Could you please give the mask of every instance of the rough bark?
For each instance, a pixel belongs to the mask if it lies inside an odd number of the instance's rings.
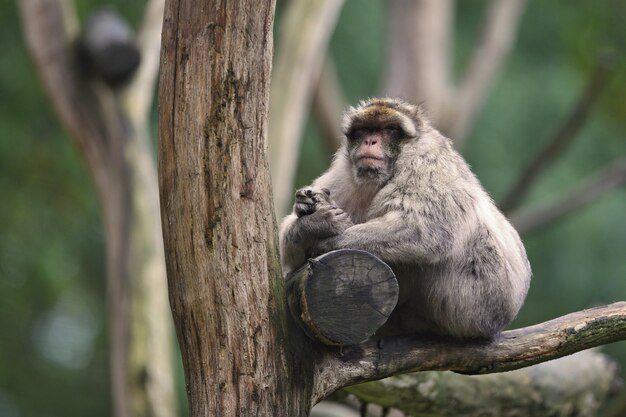
[[[109,315],[111,381],[115,415],[121,417],[133,415],[165,417],[175,415],[171,360],[171,327],[167,306],[164,259],[159,218],[156,171],[152,156],[147,125],[147,114],[137,110],[122,90],[112,91],[100,81],[86,76],[77,65],[74,45],[79,34],[73,4],[63,0],[22,0],[20,4],[25,34],[43,84],[60,119],[81,151],[93,176],[103,209],[107,251],[107,295]]]
[[[283,289],[266,151],[268,107],[274,1],[224,0],[207,3],[200,7],[192,0],[173,0],[166,3],[161,66],[159,131],[159,160],[162,218],[171,304],[182,354],[191,416],[306,416],[311,406],[312,362],[304,360],[310,346],[297,326],[289,328]]]
[[[271,91],[270,122],[270,166],[274,189],[274,206],[283,215],[292,196],[293,184],[299,155],[302,132],[311,102],[313,89],[319,77],[330,37],[335,25],[343,0],[292,0],[289,4],[281,26],[282,30],[279,44],[277,50],[276,65],[273,72],[273,81]]]
[[[565,358],[506,373],[477,376],[460,375],[452,372],[425,372],[403,375],[346,388],[345,390],[366,402],[395,408],[408,414],[427,417],[448,416],[473,417],[542,416],[567,417],[596,417],[600,408],[617,393],[621,383],[617,364],[605,355],[591,351],[585,351]]]

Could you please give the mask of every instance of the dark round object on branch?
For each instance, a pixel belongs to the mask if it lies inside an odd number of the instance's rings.
[[[140,62],[140,52],[136,42],[135,35],[129,24],[117,13],[110,9],[102,9],[92,13],[85,25],[78,46],[79,58],[88,71],[100,77],[109,85],[113,87],[125,84],[134,74]]]
[[[353,345],[364,341],[373,335],[387,320],[397,303],[399,288],[394,274],[389,266],[372,254],[364,251],[348,249],[343,249],[330,252],[309,260],[307,264],[287,276],[287,292],[289,304],[292,315],[310,337],[329,345]]]

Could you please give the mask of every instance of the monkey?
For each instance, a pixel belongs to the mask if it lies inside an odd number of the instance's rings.
[[[492,339],[512,321],[522,306],[530,284],[531,270],[524,246],[517,232],[497,207],[450,140],[432,126],[423,108],[397,99],[372,98],[347,109],[342,120],[342,143],[328,170],[308,186],[296,191],[293,212],[282,220],[279,234],[281,261],[284,273],[289,273],[305,263],[307,259],[334,250],[347,248],[368,251],[388,264],[396,276],[399,286],[398,302],[390,317],[376,335],[381,336],[420,334],[442,335],[460,339]]]

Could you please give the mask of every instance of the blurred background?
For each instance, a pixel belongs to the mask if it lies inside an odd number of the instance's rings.
[[[563,0],[547,2],[528,1],[509,53],[505,54],[471,126],[458,136],[466,159],[495,201],[503,204],[516,184],[541,153],[560,134],[564,137],[517,202],[511,203],[510,215],[519,224],[534,272],[528,299],[512,327],[526,326],[589,307],[626,299],[626,196],[624,166],[626,159],[626,24],[626,2],[618,0]],[[105,237],[102,212],[88,166],[57,117],[42,86],[26,45],[17,4],[8,1],[0,2],[0,195],[5,196],[0,207],[0,417],[107,416],[112,414],[109,362]],[[389,5],[383,0],[347,0],[339,10],[327,51],[345,105],[389,91],[390,41],[394,20],[389,18]],[[289,191],[310,182],[328,167],[333,138],[320,115],[305,109],[302,145],[294,148],[300,157]],[[451,38],[451,79],[462,80],[484,27],[486,1],[457,1]],[[136,28],[141,23],[145,2],[81,0],[75,4],[79,21],[84,22],[93,10],[108,4]],[[180,414],[185,415],[183,379],[178,352],[172,353]],[[278,56],[284,31],[281,26],[288,2],[278,1],[275,40]],[[619,343],[602,348],[626,368],[626,343]],[[156,103],[150,112],[152,132],[156,132]],[[437,113],[445,131],[447,112]],[[289,201],[276,205],[279,213],[287,208]]]

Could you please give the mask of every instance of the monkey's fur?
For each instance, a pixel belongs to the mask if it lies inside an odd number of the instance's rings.
[[[370,99],[345,112],[343,123],[343,142],[329,169],[310,186],[297,191],[294,212],[283,220],[280,233],[282,268],[286,274],[305,263],[307,258],[340,248],[362,249],[375,254],[390,265],[399,282],[400,292],[397,307],[378,335],[432,333],[464,338],[491,338],[509,324],[521,307],[529,286],[531,272],[525,251],[518,234],[496,207],[461,156],[454,150],[450,141],[431,126],[420,108],[394,99]]]

